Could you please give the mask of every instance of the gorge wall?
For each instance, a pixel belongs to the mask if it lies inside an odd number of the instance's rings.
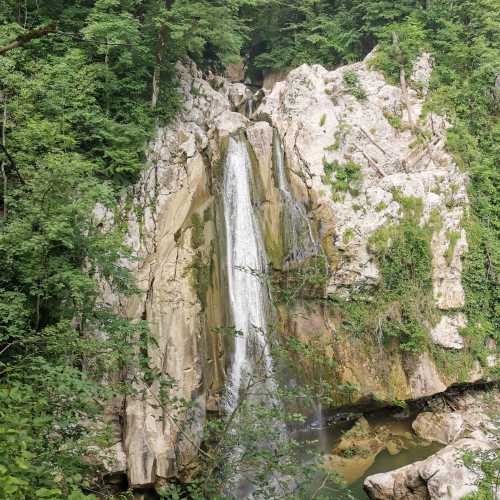
[[[432,61],[425,54],[416,65],[406,107],[400,87],[387,83],[381,73],[370,69],[370,59],[330,72],[320,66],[302,66],[290,72],[285,80],[254,96],[245,85],[216,76],[205,77],[191,64],[177,66],[184,107],[170,126],[159,130],[148,154],[148,166],[127,202],[128,242],[138,260],[129,263],[142,293],[127,300],[105,292],[104,299],[131,319],[149,321],[153,341],[136,343],[147,353],[152,369],[167,375],[173,382],[173,393],[194,403],[190,409],[167,410],[159,403],[161,386],[136,374],[137,394],[117,402],[109,414],[117,429],[113,472],[125,472],[132,487],[144,488],[159,485],[173,478],[188,480],[193,472],[206,414],[218,411],[232,358],[232,342],[219,334],[220,328],[233,326],[228,298],[223,192],[224,165],[230,137],[238,135],[247,145],[253,167],[252,196],[275,289],[274,332],[283,343],[292,336],[304,342],[315,340],[336,364],[329,375],[337,404],[387,404],[436,394],[457,382],[473,382],[487,377],[488,366],[473,357],[460,330],[467,325],[461,279],[461,259],[468,246],[463,222],[468,210],[467,179],[445,149],[447,120],[423,109]],[[393,257],[389,250],[394,240],[408,241],[415,236],[419,243],[404,257],[409,268],[422,257],[429,282],[427,287],[401,292],[387,266]],[[449,355],[460,356],[462,370],[449,372],[446,365]],[[393,278],[397,285],[388,296],[381,296],[381,284]],[[290,235],[291,210],[302,221],[294,235]],[[490,343],[489,364],[495,365],[495,347]],[[414,248],[429,248],[429,262]],[[283,286],[296,290],[281,300]],[[308,371],[307,360],[297,360]]]

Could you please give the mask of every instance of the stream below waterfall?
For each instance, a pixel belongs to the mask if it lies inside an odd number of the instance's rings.
[[[346,482],[347,490],[342,498],[352,498],[362,500],[369,499],[363,489],[363,482],[369,475],[390,471],[429,457],[444,446],[440,444],[417,439],[413,433],[411,425],[416,415],[411,416],[399,417],[391,410],[380,410],[364,415],[370,430],[363,435],[353,438],[354,445],[359,447],[358,454],[339,453],[339,446],[355,424],[355,420],[327,423],[333,419],[326,417],[324,427],[319,427],[317,420],[305,427],[292,433],[292,437],[302,445],[298,459],[307,460],[311,451],[321,455],[327,468],[336,473]]]

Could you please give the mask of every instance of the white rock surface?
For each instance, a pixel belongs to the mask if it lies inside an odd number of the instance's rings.
[[[460,328],[464,328],[468,323],[464,314],[460,313],[454,316],[450,316],[444,315],[439,322],[431,331],[431,337],[434,343],[448,349],[455,349],[459,350],[464,348],[464,340],[459,331]]]
[[[434,293],[438,307],[451,310],[463,306],[464,294],[460,279],[461,267],[460,258],[466,248],[465,234],[460,225],[467,204],[466,179],[444,147],[447,121],[431,113],[420,126],[429,130],[431,137],[427,147],[415,145],[415,136],[407,126],[397,131],[385,116],[397,115],[404,124],[408,114],[402,105],[400,88],[387,84],[381,73],[369,69],[365,61],[331,71],[317,65],[302,65],[289,73],[286,80],[276,83],[256,112],[257,117],[269,120],[279,131],[284,147],[289,169],[298,175],[292,177],[296,195],[312,202],[312,212],[326,205],[334,215],[336,228],[331,236],[332,242],[342,255],[342,263],[333,274],[328,289],[328,293],[341,293],[378,282],[378,270],[367,248],[370,236],[381,226],[399,221],[403,213],[393,194],[398,189],[403,195],[421,198],[423,209],[421,223],[425,223],[432,214],[438,214],[442,221],[442,230],[432,238]],[[343,193],[342,199],[333,200],[330,186],[324,182],[324,160],[342,164],[352,161],[362,166],[362,178],[358,194]],[[368,97],[360,101],[351,94],[342,77],[348,72],[355,72]],[[419,81],[425,82],[430,73],[430,57],[424,54],[417,64],[414,76]],[[420,117],[423,101],[414,90],[409,90],[409,97],[413,117]],[[455,244],[452,252],[448,251],[448,235],[460,231],[460,239]],[[341,237],[347,229],[354,233],[353,239],[346,245]]]
[[[448,444],[456,440],[465,431],[465,423],[462,415],[458,412],[449,413],[443,412],[434,413],[432,412],[423,412],[418,415],[412,425],[413,429],[418,436],[427,441],[435,441],[444,444]]]
[[[445,391],[447,387],[441,378],[430,356],[427,352],[424,352],[419,355],[414,360],[408,361],[408,365],[406,369],[413,399],[434,395]]]

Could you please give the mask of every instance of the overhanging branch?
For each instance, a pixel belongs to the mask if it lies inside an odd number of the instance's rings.
[[[50,33],[56,32],[57,28],[57,22],[53,22],[46,26],[39,28],[33,30],[19,36],[12,42],[0,48],[0,56],[11,50],[19,47],[24,45],[34,39],[41,38],[48,35]]]

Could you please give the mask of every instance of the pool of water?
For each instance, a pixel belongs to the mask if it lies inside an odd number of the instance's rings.
[[[381,411],[365,415],[370,427],[370,435],[378,436],[380,441],[393,440],[401,445],[390,451],[384,449],[352,459],[339,458],[337,449],[344,433],[353,427],[356,420],[326,425],[321,428],[313,425],[294,433],[294,438],[302,444],[301,455],[305,458],[312,452],[318,452],[323,455],[329,469],[339,474],[347,484],[348,489],[341,497],[363,500],[369,499],[362,487],[365,479],[370,475],[390,471],[426,458],[441,449],[443,445],[436,443],[426,443],[416,438],[412,432],[411,425],[416,415],[403,418],[395,418],[394,412]]]
[[[378,454],[373,464],[360,478],[348,485],[350,491],[355,499],[361,499],[366,500],[368,497],[363,489],[363,483],[367,476],[379,473],[386,472],[393,470],[426,458],[440,450],[443,446],[435,442],[427,446],[417,446],[401,451],[395,455],[391,455],[386,449]]]

